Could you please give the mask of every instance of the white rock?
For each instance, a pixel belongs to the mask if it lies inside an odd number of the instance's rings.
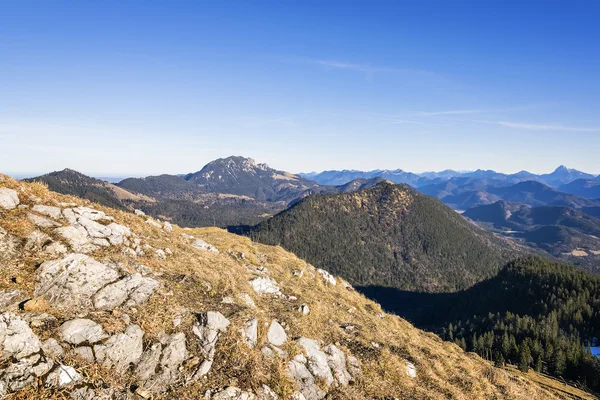
[[[337,284],[335,277],[328,272],[322,269],[317,269],[317,271],[322,277],[326,282],[334,286]]]
[[[3,187],[0,187],[0,208],[3,208],[9,210],[15,209],[19,204],[20,202],[18,194],[15,190]]]
[[[267,333],[267,339],[270,344],[276,346],[281,346],[286,343],[287,339],[287,335],[283,327],[274,319],[271,323]]]
[[[306,400],[319,400],[324,398],[326,394],[316,383],[314,377],[305,365],[305,361],[295,358],[288,362],[287,369],[290,376],[297,384],[302,397],[298,396],[294,398],[300,399],[304,398]]]
[[[161,229],[162,227],[162,225],[158,222],[153,219],[150,218],[146,220],[146,223],[156,228]]]
[[[34,293],[36,297],[43,296],[54,306],[65,307],[85,307],[91,305],[91,297],[100,289],[119,278],[119,273],[112,268],[105,265],[84,254],[71,254],[59,260],[45,261],[35,272],[35,288]]]
[[[250,348],[254,348],[257,344],[258,332],[258,320],[254,318],[247,321],[246,322],[244,327],[239,330],[245,342]]]
[[[238,295],[238,297],[242,302],[245,306],[253,309],[256,308],[256,305],[253,299],[246,293],[242,293]]]
[[[328,386],[332,384],[334,380],[328,361],[328,357],[320,348],[317,341],[302,337],[296,342],[304,348],[308,362],[308,367],[314,376],[323,378]]]
[[[126,329],[124,333],[115,334],[103,343],[94,346],[94,352],[99,363],[102,363],[106,368],[114,367],[117,373],[122,373],[126,371],[131,364],[136,364],[141,358],[143,351],[143,345],[142,340],[143,336],[143,332],[139,326],[135,325],[129,325]]]
[[[196,239],[192,244],[192,246],[201,250],[209,251],[210,252],[216,253],[220,252],[213,246],[201,239]]]
[[[163,225],[163,229],[167,232],[172,232],[173,230],[173,226],[168,222],[164,222]]]
[[[107,217],[105,213],[101,211],[96,210],[92,208],[86,207],[76,207],[72,209],[74,213],[79,215],[90,220],[96,221],[100,220],[111,219],[111,217]]]
[[[139,272],[124,278],[116,282],[107,285],[96,293],[93,297],[94,307],[98,309],[111,309],[123,305],[129,307],[140,305],[146,302],[154,291],[159,286],[159,282],[154,279],[147,277],[143,277]]]
[[[163,249],[159,249],[155,251],[157,258],[164,260],[166,260],[166,254]]]
[[[13,357],[19,359],[29,356],[40,351],[41,347],[41,342],[29,327],[27,323],[18,316],[11,313],[2,313],[0,316],[0,354],[2,359]]]
[[[263,384],[262,387],[257,390],[257,396],[258,400],[278,400],[279,398],[275,392],[268,386]]]
[[[73,367],[65,365],[59,365],[55,370],[50,373],[46,379],[46,386],[54,386],[63,387],[82,380],[83,378]]]
[[[327,354],[328,364],[332,372],[337,383],[342,386],[346,386],[354,379],[348,371],[346,363],[346,355],[339,349],[335,345],[331,344],[322,349]]]
[[[64,354],[64,350],[57,340],[53,338],[50,338],[41,343],[41,347],[45,355],[54,358],[62,357]]]
[[[57,227],[61,226],[61,224],[57,222],[47,218],[37,215],[36,214],[28,213],[27,216],[30,221],[35,225],[38,227],[43,228],[50,228]]]
[[[93,220],[82,216],[77,219],[78,224],[84,227],[87,232],[87,235],[93,238],[105,238],[111,235],[112,231],[109,227],[101,224]]]
[[[89,319],[73,319],[62,324],[58,331],[61,340],[74,345],[78,345],[85,342],[91,344],[95,343],[107,337],[101,325]]]
[[[417,376],[417,372],[416,367],[413,363],[406,360],[405,362],[406,368],[406,374],[411,378],[416,378]]]
[[[92,348],[88,346],[79,346],[81,347],[76,347],[74,350],[75,354],[85,361],[92,363],[95,361],[95,357]]]
[[[55,229],[55,232],[65,239],[74,251],[83,253],[87,253],[92,251],[98,248],[90,242],[87,235],[87,231],[78,229],[73,226],[67,226]]]
[[[134,210],[134,214],[140,216],[144,216],[146,215],[142,210],[136,209]]]
[[[45,215],[54,219],[61,219],[62,217],[61,209],[57,207],[52,206],[40,205],[33,205],[32,210],[38,213]]]
[[[11,310],[16,310],[19,304],[24,301],[28,299],[28,297],[26,293],[22,291],[17,289],[11,290],[0,290],[0,312]]]
[[[219,392],[214,394],[211,398],[213,400],[255,400],[256,396],[253,393],[244,391],[236,387],[229,387]]]
[[[249,282],[256,293],[263,294],[275,294],[280,295],[281,293],[276,281],[270,278],[266,277],[258,277]]]
[[[210,311],[198,315],[198,319],[191,331],[199,338],[202,354],[204,361],[194,375],[194,379],[204,376],[209,370],[211,368],[215,353],[216,343],[221,333],[225,332],[230,323],[231,322],[220,313]]]
[[[303,304],[299,307],[298,311],[304,315],[308,315],[310,312],[310,310],[308,306],[309,305]]]

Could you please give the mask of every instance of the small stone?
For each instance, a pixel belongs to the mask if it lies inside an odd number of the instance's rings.
[[[405,362],[406,368],[406,375],[413,379],[417,377],[417,373],[416,366],[411,362],[406,360]]]
[[[107,337],[105,334],[101,325],[89,319],[73,319],[62,324],[59,330],[59,337],[64,341],[76,345],[83,343],[88,343],[93,344]]]
[[[234,304],[235,302],[233,298],[228,296],[223,298],[221,302],[223,304]]]
[[[258,320],[254,318],[247,321],[244,328],[240,329],[243,338],[246,343],[250,348],[254,348],[257,344],[258,330]]]
[[[134,210],[134,214],[140,216],[144,216],[146,215],[142,210],[136,209]]]
[[[46,386],[54,386],[63,387],[82,380],[83,378],[73,367],[65,365],[59,365],[56,369],[49,374],[46,379]]]
[[[281,293],[276,281],[270,278],[264,277],[260,277],[253,279],[250,283],[252,287],[257,293],[262,294],[273,294],[280,295]]]
[[[64,350],[55,338],[50,338],[43,342],[42,341],[41,347],[45,355],[53,358],[62,357],[64,354]]]
[[[245,306],[253,309],[256,308],[256,305],[253,299],[246,293],[242,293],[238,295],[238,298],[242,301]]]
[[[304,315],[308,315],[310,312],[310,310],[308,306],[309,305],[303,304],[299,307],[298,311]]]
[[[201,239],[196,239],[192,244],[192,246],[201,250],[203,250],[215,253],[219,253],[218,249]]]
[[[172,232],[173,230],[173,226],[168,222],[164,222],[163,225],[163,229],[167,232]]]
[[[333,286],[335,286],[337,282],[336,281],[335,277],[328,272],[322,269],[317,269],[317,271],[322,277],[325,281]]]
[[[286,343],[287,339],[287,335],[283,327],[274,319],[271,324],[267,333],[267,339],[269,343],[275,346],[281,346]]]

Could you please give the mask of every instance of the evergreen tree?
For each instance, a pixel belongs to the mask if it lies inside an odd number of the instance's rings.
[[[528,372],[529,368],[530,361],[531,355],[529,347],[526,343],[523,343],[520,348],[519,361],[519,369],[523,372]]]

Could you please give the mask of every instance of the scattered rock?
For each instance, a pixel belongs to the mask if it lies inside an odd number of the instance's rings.
[[[257,396],[259,400],[278,400],[279,398],[275,392],[268,386],[263,384],[262,387],[257,390]]]
[[[334,286],[337,284],[335,277],[328,272],[322,269],[317,269],[317,271],[322,277],[325,281],[326,282]]]
[[[19,359],[27,357],[39,352],[41,348],[41,343],[38,338],[33,332],[25,321],[15,314],[9,313],[2,313],[0,316],[0,359],[5,359],[11,357]]]
[[[199,338],[202,352],[204,360],[192,378],[199,378],[205,375],[211,368],[214,358],[216,343],[221,333],[225,332],[230,323],[231,322],[220,313],[211,311],[204,313],[198,315],[197,320],[192,329],[193,333]]]
[[[332,372],[337,383],[342,386],[347,386],[353,379],[353,378],[347,369],[346,360],[346,356],[343,351],[342,351],[332,344],[330,344],[323,349],[327,356],[328,364]]]
[[[287,335],[283,327],[275,320],[273,320],[270,325],[269,329],[267,333],[267,339],[270,344],[276,346],[281,346],[286,343],[287,339]]]
[[[281,294],[280,290],[276,281],[270,278],[266,277],[260,277],[253,279],[250,283],[255,292],[262,294],[274,294],[279,295]]]
[[[413,363],[409,361],[405,361],[406,367],[406,374],[411,378],[416,378],[417,376],[417,372],[416,367]]]
[[[144,389],[155,392],[160,392],[165,390],[167,386],[174,383],[179,378],[179,369],[181,365],[187,357],[187,352],[185,342],[185,336],[182,332],[174,335],[164,337],[161,341],[163,343],[156,343],[142,355],[142,357],[136,368],[135,373]]]
[[[150,218],[146,220],[146,223],[156,228],[161,229],[162,227],[162,225],[158,222],[151,218]]]
[[[134,214],[140,216],[144,216],[146,215],[142,210],[136,209],[134,210]]]
[[[228,296],[225,297],[224,296],[221,302],[223,304],[234,304],[235,302],[233,298]]]
[[[309,305],[303,304],[299,307],[298,311],[304,315],[308,315],[310,312],[310,310],[308,306]]]
[[[163,225],[163,229],[167,232],[171,232],[173,231],[173,227],[171,223],[167,222],[164,222]]]
[[[244,328],[241,328],[240,331],[244,340],[249,347],[253,348],[257,345],[258,331],[258,320],[254,318],[247,321]]]
[[[324,398],[326,394],[316,383],[314,377],[306,366],[307,359],[302,355],[298,355],[292,360],[288,362],[287,368],[289,376],[295,381],[302,396],[308,400],[319,400]],[[300,399],[302,397],[296,397]]]
[[[253,299],[246,293],[242,293],[238,295],[238,297],[246,307],[254,309],[255,307],[256,309],[256,305]]]
[[[215,253],[219,253],[218,249],[201,239],[196,239],[192,244],[192,246],[201,250],[203,250]]]
[[[79,346],[81,347],[76,347],[74,350],[75,354],[81,358],[82,359],[88,362],[93,363],[95,360],[94,354],[92,348],[87,346]]]
[[[60,339],[65,342],[75,345],[78,345],[84,343],[94,344],[107,337],[104,332],[102,326],[91,320],[87,319],[73,319],[62,324],[58,331]]]
[[[305,350],[308,361],[308,368],[315,377],[323,378],[328,386],[332,384],[334,380],[330,369],[327,355],[321,350],[319,344],[314,340],[302,337],[296,342]]]
[[[55,358],[62,357],[64,354],[64,350],[55,338],[50,338],[43,342],[42,341],[41,347],[44,353],[48,356]]]
[[[7,210],[11,210],[16,208],[20,202],[18,194],[15,190],[3,187],[0,187],[0,208],[3,208]]]

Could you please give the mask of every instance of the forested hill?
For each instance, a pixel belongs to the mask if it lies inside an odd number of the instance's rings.
[[[352,193],[309,196],[290,208],[253,228],[250,233],[254,240],[268,244],[280,245],[317,266],[339,275],[358,285],[378,285],[409,290],[436,292],[453,291],[466,288],[493,275],[515,254],[508,244],[474,225],[436,199],[419,193],[407,186],[382,182],[372,188]]]
[[[522,369],[533,368],[584,383],[596,391],[600,390],[600,360],[588,353],[585,346],[593,343],[593,338],[600,338],[600,278],[567,265],[536,257],[527,257],[509,263],[497,276],[463,292],[439,295],[413,295],[384,288],[363,288],[364,292],[378,301],[389,310],[406,317],[417,326],[435,331],[443,338],[457,343],[466,350],[475,352],[498,363],[509,361],[520,364]]]

